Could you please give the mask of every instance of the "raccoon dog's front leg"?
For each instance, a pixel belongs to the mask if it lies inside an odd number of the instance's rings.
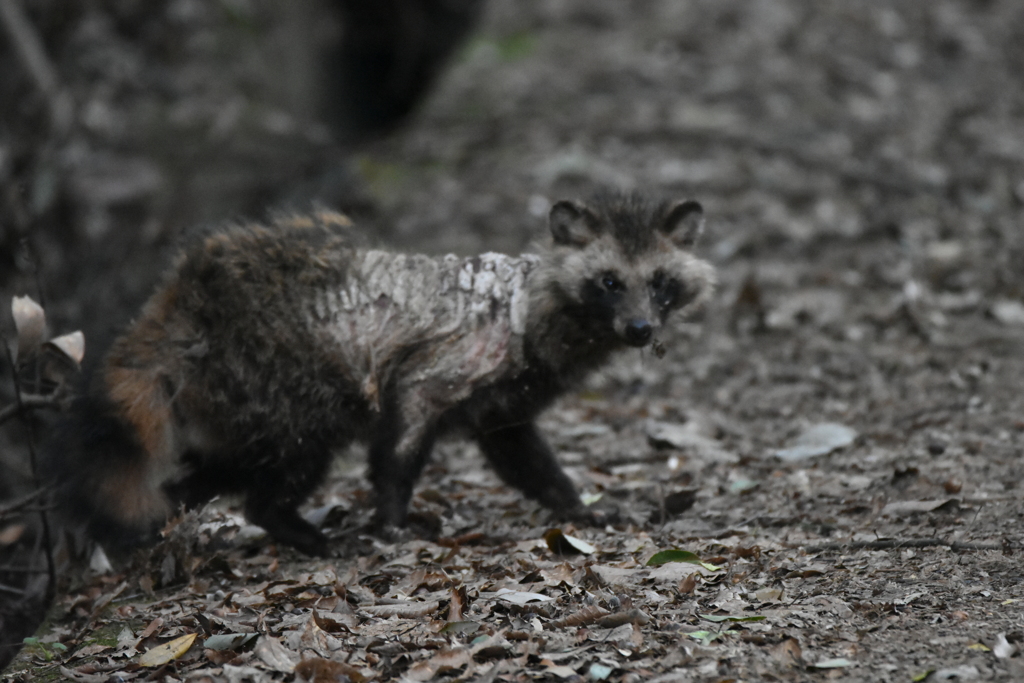
[[[481,430],[477,433],[477,440],[484,454],[501,478],[509,484],[521,490],[526,496],[559,513],[580,521],[590,522],[595,521],[581,500],[573,484],[558,463],[551,449],[532,422]]]

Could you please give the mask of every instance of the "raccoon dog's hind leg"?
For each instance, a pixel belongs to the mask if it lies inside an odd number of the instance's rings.
[[[324,478],[331,460],[331,450],[314,439],[303,439],[301,443],[294,443],[286,449],[277,443],[261,442],[249,444],[226,457],[223,453],[214,458],[203,458],[197,454],[187,454],[182,458],[192,469],[190,475],[164,488],[172,502],[191,508],[204,504],[221,492],[242,492],[245,497],[245,516],[252,523],[262,527],[275,541],[294,547],[307,555],[322,556],[329,554],[327,537],[299,514],[298,508]]]
[[[250,446],[255,462],[275,462],[280,464],[261,464],[256,475],[247,483],[245,508],[246,516],[251,522],[264,528],[270,536],[309,555],[324,556],[328,554],[328,540],[324,534],[299,514],[298,508],[325,478],[331,461],[331,450],[327,445],[315,439],[305,438],[299,443],[291,443],[283,453],[283,447],[277,444]]]

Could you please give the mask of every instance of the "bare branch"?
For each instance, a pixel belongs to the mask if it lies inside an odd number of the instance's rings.
[[[20,511],[28,506],[49,491],[51,487],[43,487],[14,501],[0,507],[0,519],[13,512]]]
[[[47,603],[53,600],[56,588],[56,572],[49,518],[45,510],[39,510],[39,515],[42,527],[42,538],[45,548],[45,555],[47,562],[48,581],[45,599]],[[40,480],[39,465],[35,444],[35,434],[34,425],[31,421],[25,420],[28,434],[27,442],[33,481],[37,491],[43,490]],[[16,365],[14,361],[10,347],[6,344],[2,344],[8,364],[11,369],[16,399],[16,406],[19,412],[25,411],[25,398]]]
[[[43,43],[17,0],[0,0],[0,21],[10,40],[23,66],[30,76],[36,87],[46,98],[50,110],[51,122],[58,136],[63,136],[68,130],[72,122],[73,107],[70,95],[61,87],[57,72],[51,63],[45,51]]]
[[[60,400],[58,396],[51,394],[46,395],[32,394],[26,394],[21,397],[20,403],[13,403],[0,410],[0,425],[25,411],[40,408],[54,408],[59,406]]]

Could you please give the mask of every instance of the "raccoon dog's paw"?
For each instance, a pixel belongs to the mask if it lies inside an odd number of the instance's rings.
[[[416,535],[411,529],[387,523],[372,522],[367,530],[374,536],[387,543],[402,543],[414,539]]]
[[[247,518],[253,523],[263,527],[274,540],[283,544],[291,546],[307,555],[317,557],[326,557],[330,555],[329,539],[318,529],[299,515],[296,510],[285,510],[269,508],[261,511],[247,510]]]
[[[416,511],[411,511],[406,515],[402,525],[375,516],[365,531],[389,543],[400,543],[416,539],[435,540],[440,536],[442,529],[442,521],[437,515]]]
[[[589,526],[596,526],[600,527],[619,522],[621,517],[619,509],[611,504],[605,503],[600,505],[590,506],[577,506],[561,512],[559,516],[578,524]]]

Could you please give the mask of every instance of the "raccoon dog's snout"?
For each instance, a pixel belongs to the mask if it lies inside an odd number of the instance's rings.
[[[646,319],[634,319],[627,322],[624,331],[624,338],[628,345],[635,347],[643,347],[650,341],[653,335],[653,327]]]

